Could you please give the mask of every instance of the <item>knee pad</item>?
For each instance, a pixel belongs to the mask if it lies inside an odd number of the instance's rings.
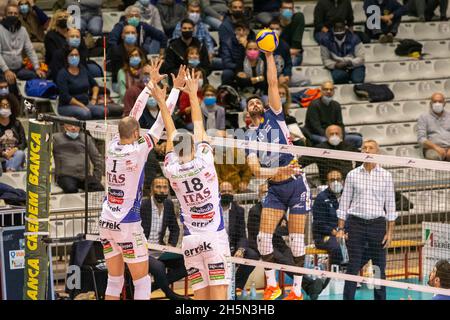
[[[149,275],[147,275],[135,281],[133,281],[134,287],[134,300],[150,300],[151,292],[151,279]]]
[[[292,251],[294,257],[296,257],[303,256],[305,253],[304,234],[298,233],[292,233],[289,235],[291,251]]]
[[[124,284],[124,276],[112,276],[108,275],[106,294],[106,295],[115,297],[119,297],[122,292]]]
[[[262,232],[259,232],[257,238],[258,251],[259,251],[262,256],[268,255],[273,253],[273,244],[272,242],[273,234],[266,233]]]

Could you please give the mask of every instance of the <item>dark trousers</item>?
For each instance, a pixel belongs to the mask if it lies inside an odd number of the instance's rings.
[[[169,288],[169,285],[187,276],[187,274],[184,263],[183,257],[180,254],[180,258],[174,259],[163,260],[159,260],[149,255],[149,272],[153,275],[154,279],[154,283],[152,283],[152,291],[160,289],[165,293],[166,297],[170,299],[174,297],[175,293]]]
[[[254,269],[256,267],[248,265],[238,264],[237,267],[235,279],[235,284],[236,288],[241,289],[243,289],[250,275]],[[259,254],[254,250],[250,248],[245,248],[244,258],[247,259],[258,260],[259,258]]]
[[[66,176],[57,176],[57,184],[62,188],[64,193],[78,193],[78,189],[85,189],[85,182],[83,179],[79,179],[74,177]],[[88,177],[88,192],[104,191],[104,187],[102,185],[98,180],[93,177]]]
[[[343,259],[341,251],[340,246],[335,236],[330,236],[328,240],[329,241],[315,241],[315,244],[316,248],[329,251],[328,252],[328,253],[330,261],[330,265],[341,265],[342,259]]]
[[[383,247],[382,241],[386,233],[386,222],[385,218],[379,218],[371,220],[366,220],[353,216],[349,216],[347,222],[348,240],[346,241],[349,257],[349,262],[347,268],[347,274],[353,275],[357,275],[365,261],[371,259],[374,266],[378,267],[380,271],[379,275],[381,279],[385,279],[386,257],[386,251]],[[344,300],[354,300],[357,283],[352,281],[346,281],[344,289]],[[386,286],[380,286],[374,293],[375,300],[386,300]]]

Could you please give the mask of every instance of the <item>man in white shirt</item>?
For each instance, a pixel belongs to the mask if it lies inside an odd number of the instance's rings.
[[[349,257],[349,261],[346,274],[357,275],[362,265],[363,255],[368,259],[372,259],[373,264],[381,279],[385,279],[386,251],[390,244],[395,223],[397,217],[395,203],[394,183],[390,173],[375,163],[367,162],[358,167],[348,173],[337,213],[338,219],[337,240],[348,234],[347,246]],[[354,300],[357,283],[352,281],[346,281],[344,289],[344,300]],[[377,154],[379,150],[378,142],[371,140],[367,140],[363,143],[362,152],[369,154]],[[386,287],[382,286],[375,290],[375,300],[386,300]],[[365,256],[363,250],[367,250]],[[346,224],[346,230],[343,229]]]

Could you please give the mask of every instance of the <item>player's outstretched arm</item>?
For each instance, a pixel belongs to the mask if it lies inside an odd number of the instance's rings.
[[[274,57],[272,53],[269,52],[265,53],[267,65],[267,73],[268,89],[269,105],[272,110],[277,114],[282,112],[282,106],[278,86],[278,82],[277,71]]]
[[[192,70],[191,73],[187,72],[187,78],[185,86],[186,87],[182,90],[189,95],[190,103],[192,109],[191,113],[192,115],[192,119],[194,126],[194,142],[198,142],[205,141],[207,137],[204,127],[203,120],[203,116],[200,108],[200,104],[197,95],[198,89],[198,85],[200,74],[196,75],[195,70]]]
[[[167,138],[166,153],[173,151],[173,136],[175,133],[175,126],[169,110],[166,103],[165,98],[167,86],[160,88],[156,83],[152,82],[149,85],[150,91],[153,97],[154,97],[158,104],[160,111],[158,118],[162,118],[165,127],[167,132]],[[153,139],[156,138],[152,135]]]

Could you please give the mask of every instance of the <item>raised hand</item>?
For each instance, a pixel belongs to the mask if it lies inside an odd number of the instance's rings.
[[[162,80],[168,76],[166,75],[161,75],[159,72],[162,65],[164,61],[162,58],[159,57],[151,59],[150,64],[151,69],[150,74],[152,83],[153,82],[158,83]]]
[[[200,76],[200,73],[196,73],[194,69],[193,69],[189,72],[188,70],[187,73],[184,89],[183,87],[182,91],[187,93],[188,94],[192,94],[197,95],[198,89],[198,84]]]
[[[185,84],[186,78],[186,71],[187,67],[185,65],[181,65],[178,71],[176,78],[174,74],[171,74],[173,82],[173,87],[177,89],[182,90]]]
[[[167,89],[167,85],[164,85],[161,89],[157,83],[158,82],[150,81],[148,85],[147,85],[153,97],[157,102],[160,107],[162,103],[165,105],[166,93]]]

